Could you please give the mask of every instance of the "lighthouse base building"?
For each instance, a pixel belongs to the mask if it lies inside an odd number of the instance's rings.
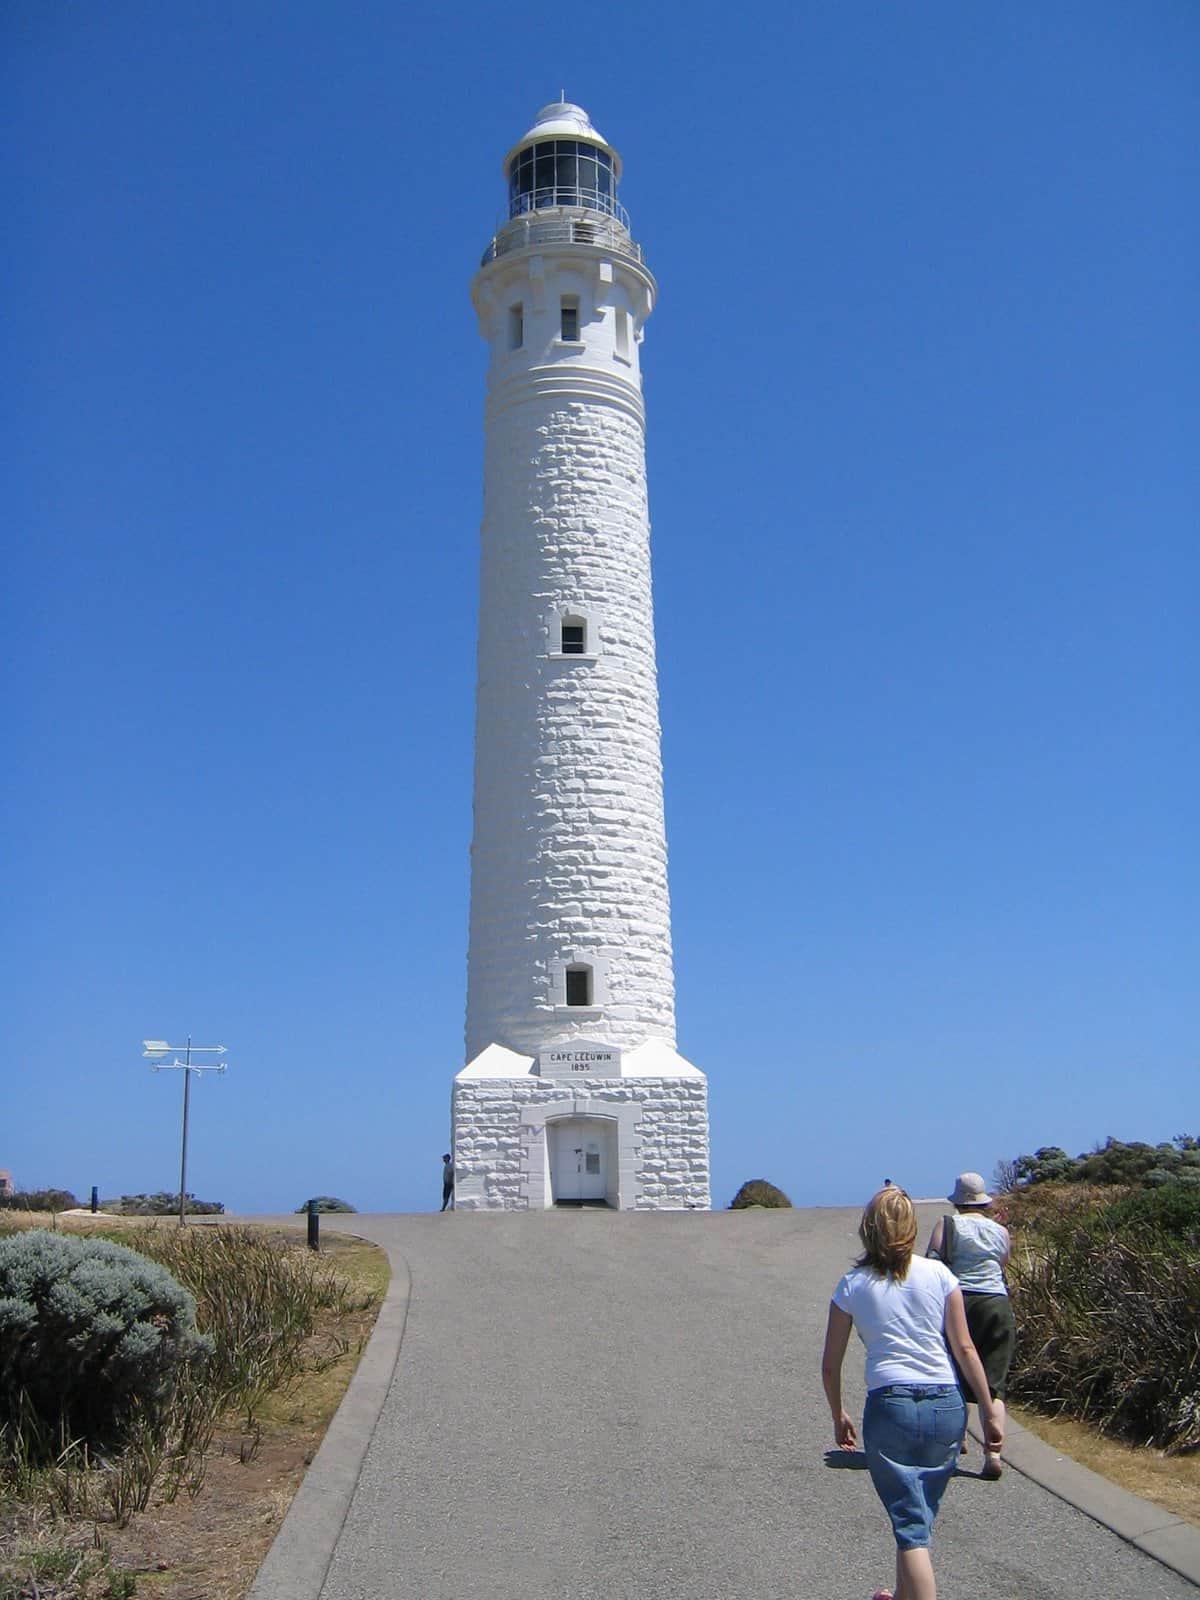
[[[505,157],[509,212],[487,248],[471,289],[481,333],[489,345],[482,524],[466,1060],[452,1087],[452,1135],[457,1209],[530,1208],[595,1204],[624,1210],[709,1207],[707,1085],[703,1074],[677,1053],[650,560],[640,348],[657,289],[616,195],[621,161],[578,106],[557,101]]]
[[[703,1074],[658,1040],[650,1040],[628,1053],[595,1044],[563,1043],[530,1060],[494,1044],[456,1077],[453,1095],[455,1206],[466,1209],[495,1208],[541,1209],[556,1204],[606,1204],[616,1209],[709,1209],[707,1083]]]

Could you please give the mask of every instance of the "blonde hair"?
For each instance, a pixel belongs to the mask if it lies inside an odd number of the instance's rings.
[[[911,1261],[918,1231],[915,1209],[907,1193],[893,1184],[875,1193],[863,1211],[858,1231],[865,1253],[856,1261],[856,1266],[869,1266],[877,1272],[899,1282],[905,1280]]]

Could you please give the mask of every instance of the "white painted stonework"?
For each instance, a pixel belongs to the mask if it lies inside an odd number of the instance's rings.
[[[475,779],[465,1068],[455,1080],[452,1112],[457,1208],[529,1207],[600,1198],[621,1209],[709,1206],[706,1079],[677,1054],[653,619],[639,350],[657,289],[614,196],[621,163],[579,107],[548,106],[504,164],[513,179],[512,215],[493,241],[471,291],[489,353],[480,592]],[[559,188],[516,193],[523,152],[525,181],[557,171]],[[551,140],[569,140],[567,165],[544,160]],[[597,1059],[568,1066],[564,1058],[585,1048]]]

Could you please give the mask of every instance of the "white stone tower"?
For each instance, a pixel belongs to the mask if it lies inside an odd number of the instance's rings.
[[[704,1075],[677,1055],[650,565],[639,345],[657,290],[616,196],[621,160],[577,105],[550,104],[505,159],[509,214],[485,253],[471,293],[489,352],[481,571],[466,1066],[455,1079],[452,1113],[458,1208],[531,1208],[586,1202],[641,1209],[709,1207],[707,1087]]]

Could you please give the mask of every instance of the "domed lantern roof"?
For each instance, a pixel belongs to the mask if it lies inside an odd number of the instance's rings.
[[[544,105],[538,112],[533,125],[505,156],[503,166],[504,177],[509,177],[513,160],[523,149],[543,140],[573,140],[588,143],[608,153],[615,177],[620,179],[622,168],[621,159],[616,151],[593,125],[587,112],[581,107],[564,99]]]

